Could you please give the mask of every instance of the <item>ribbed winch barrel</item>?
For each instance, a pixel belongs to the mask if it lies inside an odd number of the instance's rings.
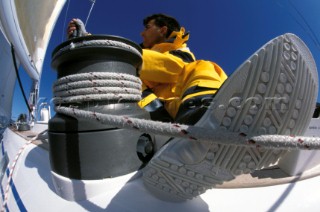
[[[136,73],[142,62],[142,50],[139,45],[127,39],[118,36],[98,35],[77,38],[69,40],[56,47],[52,55],[52,67],[58,72],[58,79],[53,88],[55,96],[53,100],[56,107],[63,106],[101,113],[131,117],[149,119],[149,114],[137,106],[138,99],[141,95],[141,83]],[[142,133],[137,131],[122,129],[79,118],[75,118],[57,113],[49,122],[49,139],[51,168],[56,173],[69,178],[87,180],[108,178],[127,174],[138,169],[142,164],[137,155],[137,143]]]

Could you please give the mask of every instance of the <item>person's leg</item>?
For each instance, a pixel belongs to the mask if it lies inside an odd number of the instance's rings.
[[[142,92],[142,100],[139,101],[139,106],[148,112],[149,112],[150,116],[150,119],[156,121],[168,122],[172,122],[173,120],[172,118],[166,109],[165,110],[164,104],[153,92],[151,89],[147,89]]]
[[[315,107],[318,89],[318,76],[315,63],[311,54],[303,42],[293,34],[285,34],[272,40],[261,48],[238,68],[235,72],[222,86],[207,110],[196,126],[205,127],[209,130],[227,130],[233,132],[240,132],[246,136],[269,134],[294,135],[303,135],[310,121]],[[163,147],[152,159],[143,171],[144,183],[150,191],[163,199],[174,201],[179,201],[195,197],[218,184],[234,179],[235,176],[265,167],[276,162],[285,151],[248,147],[192,141],[184,139],[175,138]]]
[[[189,125],[193,125],[197,123],[201,118],[204,114],[210,105],[215,95],[216,94],[209,94],[205,95],[202,95],[193,97],[184,101],[180,106],[176,116],[174,122],[177,123]]]

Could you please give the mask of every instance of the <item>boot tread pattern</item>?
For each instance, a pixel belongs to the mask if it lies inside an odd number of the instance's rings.
[[[220,111],[211,111],[212,115],[207,120],[214,122],[222,130],[239,132],[249,135],[273,134],[300,135],[304,132],[313,112],[312,108],[317,94],[318,87],[314,70],[310,70],[313,66],[305,57],[305,52],[309,50],[292,34],[286,34],[273,39],[252,56],[237,70],[238,74],[229,78],[227,85],[223,85],[216,97],[221,99],[216,102],[225,110],[222,116]],[[263,148],[254,148],[215,144],[208,144],[208,151],[204,153],[203,160],[194,164],[187,164],[175,163],[160,155],[151,160],[146,169],[144,175],[145,184],[152,190],[160,195],[167,195],[174,201],[189,199],[195,197],[218,184],[234,179],[237,175],[250,173],[255,170],[275,164],[286,151],[274,150],[267,150]],[[233,90],[224,92],[224,87],[232,87],[232,84],[242,80],[243,84],[240,90],[235,85]],[[170,142],[167,147],[170,147]]]

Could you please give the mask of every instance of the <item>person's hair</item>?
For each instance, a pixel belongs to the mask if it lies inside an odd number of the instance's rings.
[[[180,25],[178,21],[174,18],[170,16],[164,14],[160,14],[154,14],[147,17],[143,19],[143,25],[145,26],[152,20],[154,20],[155,25],[159,27],[167,26],[168,30],[166,37],[169,37],[173,30],[174,31],[179,31],[180,29]]]

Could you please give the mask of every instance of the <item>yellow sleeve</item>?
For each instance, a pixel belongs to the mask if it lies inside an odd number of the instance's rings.
[[[152,50],[148,50],[144,49],[143,52],[143,63],[140,72],[140,77],[142,81],[150,81],[160,83],[172,83],[177,82],[178,78],[182,71],[185,64],[182,59],[179,58],[167,52],[168,53],[160,53]]]

